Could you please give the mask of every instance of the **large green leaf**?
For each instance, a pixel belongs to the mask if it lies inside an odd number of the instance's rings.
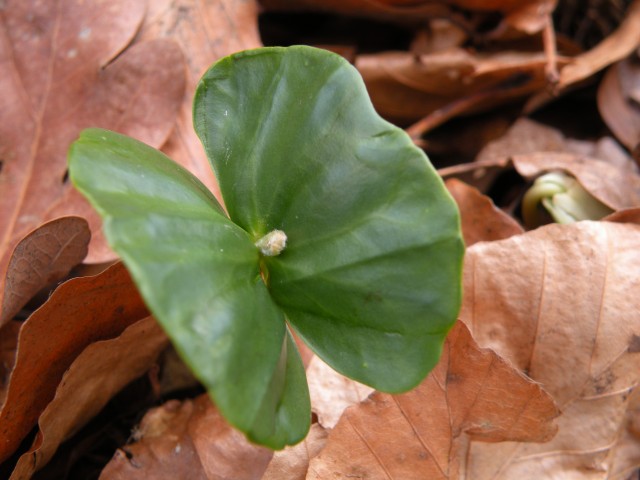
[[[159,152],[136,141],[105,130],[86,130],[70,150],[70,177],[102,215],[107,239],[128,267],[145,300],[187,362],[207,388],[223,415],[257,442],[276,448],[301,440],[310,425],[310,408],[304,370],[286,323],[286,319],[319,355],[341,372],[384,391],[402,391],[417,385],[437,362],[444,337],[455,320],[460,302],[460,280],[463,250],[457,208],[425,156],[401,130],[381,119],[374,111],[357,71],[337,55],[307,47],[250,50],[221,60],[207,72],[197,90],[194,109],[195,125],[216,171],[230,218],[199,181]],[[264,236],[280,229],[288,236],[286,249],[264,248]]]
[[[220,60],[203,76],[194,101],[194,124],[218,177],[230,218],[257,240],[275,228],[287,233],[287,248],[278,256],[264,258],[270,293],[301,337],[336,370],[383,391],[400,392],[417,385],[437,362],[444,338],[456,318],[460,302],[460,280],[463,249],[457,209],[428,160],[403,131],[380,118],[374,111],[358,72],[341,57],[322,50],[301,46],[247,51]]]
[[[299,441],[306,433],[311,418],[305,374],[297,351],[286,329],[283,314],[270,297],[259,271],[259,254],[248,234],[228,219],[211,193],[194,177],[158,151],[132,139],[108,131],[92,129],[83,132],[70,151],[70,176],[75,185],[91,202],[103,217],[105,233],[111,245],[125,262],[148,305],[170,336],[180,353],[209,391],[223,415],[255,441],[276,448]]]

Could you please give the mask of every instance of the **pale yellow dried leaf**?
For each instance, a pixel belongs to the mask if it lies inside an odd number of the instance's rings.
[[[318,421],[322,427],[331,429],[336,425],[345,409],[366,399],[374,390],[372,388],[345,377],[337,372],[316,356],[314,356],[306,370],[311,402],[312,410],[318,417]]]
[[[625,456],[620,449],[630,450],[622,440],[626,430],[631,394],[640,380],[640,319],[637,293],[640,285],[640,225],[603,222],[579,222],[572,225],[550,225],[505,240],[474,245],[467,251],[464,273],[464,299],[461,317],[471,328],[480,345],[494,349],[544,387],[557,401],[563,413],[558,420],[559,434],[547,444],[473,444],[466,465],[466,478],[477,480],[492,479],[610,479],[615,471],[623,471],[637,466],[637,455]],[[635,450],[640,447],[635,436]]]
[[[262,480],[304,480],[306,476],[311,458],[317,456],[325,445],[328,433],[328,431],[318,424],[313,424],[306,438],[301,442],[296,445],[288,447],[281,451],[275,452],[273,457],[261,479]]]

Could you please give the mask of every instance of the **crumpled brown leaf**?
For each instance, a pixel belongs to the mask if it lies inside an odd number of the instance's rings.
[[[0,412],[0,462],[4,461],[17,448],[24,437],[36,423],[38,418],[53,397],[65,371],[86,347],[96,341],[116,337],[129,325],[150,315],[123,265],[118,263],[97,276],[71,279],[56,289],[47,302],[25,321],[20,331],[15,365],[12,372],[5,401]]]
[[[466,327],[459,321],[447,338],[442,357],[438,365],[417,389],[401,395],[375,393],[364,402],[346,410],[335,429],[330,432],[326,447],[311,462],[307,479],[350,478],[446,479],[459,478],[460,465],[464,463],[468,448],[478,440],[494,442],[508,440],[544,442],[554,436],[556,429],[552,421],[558,414],[554,401],[537,384],[527,379],[491,350],[479,349]]]
[[[483,195],[476,189],[456,179],[450,179],[444,184],[455,200],[460,211],[462,232],[467,247],[481,241],[490,241],[504,239],[524,232],[523,228],[510,216],[495,206],[489,197]]]
[[[55,395],[38,420],[39,432],[30,450],[21,456],[9,480],[26,480],[49,461],[60,444],[86,423],[104,407],[111,397],[129,383],[149,370],[162,349],[168,345],[168,339],[161,328],[151,316],[130,325],[116,338],[95,342],[88,346],[73,362],[62,378]]]
[[[135,434],[138,441],[119,450],[102,472],[99,480],[128,480],[144,478],[158,480],[174,480],[178,479],[201,480],[252,480],[260,478],[272,456],[271,450],[248,443],[244,435],[227,424],[217,411],[205,393],[193,400],[188,399],[183,402],[172,400],[157,408],[149,411],[142,420]]]
[[[401,123],[407,123],[429,115],[429,126],[412,126],[418,131],[414,137],[431,129],[456,115],[488,109],[512,100],[524,98],[545,88],[548,82],[546,75],[547,59],[543,53],[509,51],[492,54],[473,54],[464,49],[457,48],[418,56],[408,52],[388,52],[358,56],[355,65],[363,76],[373,103],[380,114]],[[559,57],[559,64],[565,64],[566,58]]]
[[[461,318],[471,329],[479,344],[495,350],[542,385],[555,399],[563,413],[558,420],[559,434],[547,444],[473,444],[468,459],[468,476],[473,479],[556,478],[594,479],[623,478],[637,465],[638,455],[622,454],[640,449],[640,438],[628,431],[627,415],[632,407],[631,396],[640,381],[640,317],[638,313],[638,297],[640,262],[640,225],[604,222],[580,222],[570,225],[550,225],[501,241],[476,244],[467,250],[464,272],[464,297]]]
[[[136,33],[144,15],[146,2],[129,2],[122,0],[103,2],[10,0],[2,4],[3,39],[0,44],[0,146],[2,198],[12,199],[0,203],[0,272],[4,272],[10,251],[25,234],[46,220],[69,214],[79,214],[88,219],[94,235],[90,255],[92,262],[114,257],[104,246],[104,238],[97,233],[99,222],[78,194],[74,195],[66,178],[66,153],[69,145],[84,127],[97,126],[119,131],[159,147],[169,135],[184,94],[184,65],[180,49],[174,42],[163,40],[142,43],[125,50]]]
[[[6,280],[0,278],[0,303],[1,307],[0,316],[0,327],[10,320],[38,291],[49,284],[63,279],[73,267],[80,263],[86,255],[91,234],[86,221],[80,217],[64,217],[44,224],[23,238],[15,248],[8,263]]]

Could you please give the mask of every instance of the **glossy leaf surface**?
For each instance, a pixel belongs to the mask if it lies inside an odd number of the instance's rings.
[[[155,150],[129,138],[103,130],[86,130],[70,150],[70,175],[77,188],[86,195],[103,217],[105,234],[131,272],[147,304],[208,390],[223,415],[255,441],[277,449],[302,439],[310,424],[310,407],[303,367],[286,325],[287,319],[309,345],[338,371],[383,391],[397,392],[416,386],[437,362],[444,338],[458,315],[463,247],[457,209],[433,168],[402,130],[379,118],[355,69],[335,54],[307,47],[250,50],[221,60],[209,70],[199,85],[194,106],[195,126],[216,171],[230,219],[209,191],[192,175]],[[256,242],[277,228],[278,247],[258,249]]]
[[[123,259],[150,308],[166,330],[183,357],[208,389],[223,414],[254,441],[278,448],[303,438],[308,428],[310,412],[304,370],[292,341],[287,333],[283,314],[271,299],[259,275],[257,251],[248,235],[228,219],[213,196],[196,178],[156,150],[134,140],[112,132],[94,129],[85,131],[70,151],[70,174],[77,188],[85,194],[103,217],[105,233],[111,245]]]
[[[417,385],[438,361],[444,337],[455,319],[459,308],[462,247],[457,209],[427,159],[403,131],[380,118],[373,109],[359,74],[343,58],[322,50],[299,46],[250,50],[220,60],[204,76],[197,91],[194,106],[194,123],[217,175],[230,218],[257,240],[275,228],[287,233],[287,248],[278,256],[265,258],[270,292],[304,340],[334,369],[383,391],[400,392]]]

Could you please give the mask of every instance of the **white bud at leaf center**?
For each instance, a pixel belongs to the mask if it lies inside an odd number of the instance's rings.
[[[255,246],[260,249],[261,253],[266,256],[277,256],[283,251],[286,246],[287,236],[283,231],[277,229],[270,232],[256,242]]]

